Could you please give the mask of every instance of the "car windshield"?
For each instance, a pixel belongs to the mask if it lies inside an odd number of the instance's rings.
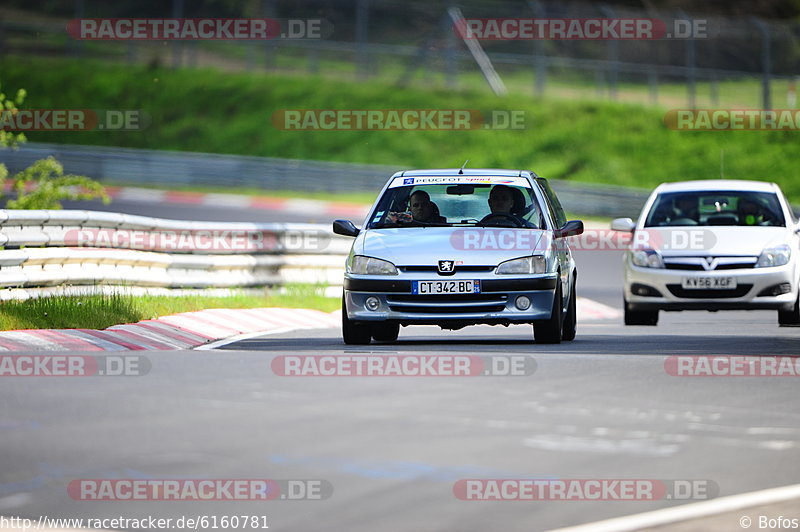
[[[478,183],[458,182],[456,177],[453,181],[433,184],[411,184],[392,186],[386,190],[368,224],[369,228],[479,225],[492,226],[532,228],[540,229],[544,228],[543,216],[533,191],[523,177],[505,181],[511,184],[493,183],[485,179]]]
[[[679,226],[785,226],[785,221],[779,200],[776,194],[772,193],[744,191],[701,191],[697,192],[672,192],[659,194],[650,210],[644,227]]]

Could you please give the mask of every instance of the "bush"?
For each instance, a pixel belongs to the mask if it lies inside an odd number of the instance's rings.
[[[12,178],[12,189],[17,195],[16,199],[8,200],[5,208],[16,209],[61,209],[61,200],[85,200],[100,198],[107,204],[110,200],[102,185],[89,177],[69,174],[64,175],[63,167],[53,156],[35,162]],[[16,113],[26,97],[26,90],[19,89],[13,100],[0,91],[0,113]],[[27,140],[24,134],[10,131],[0,130],[0,149],[15,149]],[[0,162],[0,183],[5,183],[8,178],[8,168]]]

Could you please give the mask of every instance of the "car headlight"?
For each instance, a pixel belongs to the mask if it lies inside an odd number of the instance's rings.
[[[664,268],[664,263],[659,253],[654,250],[637,250],[632,252],[631,259],[632,262],[635,266],[651,268]]]
[[[502,263],[497,267],[496,274],[537,274],[546,273],[547,270],[545,257],[541,255],[525,257],[510,260]]]
[[[760,255],[756,264],[755,268],[766,267],[775,267],[784,265],[788,263],[791,255],[791,250],[789,246],[785,244],[784,244],[764,249]]]
[[[348,273],[364,275],[397,275],[398,272],[394,264],[388,261],[371,257],[356,255],[351,255],[346,264],[346,269]]]

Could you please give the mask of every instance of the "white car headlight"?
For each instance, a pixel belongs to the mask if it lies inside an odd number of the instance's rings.
[[[371,257],[356,255],[351,255],[346,264],[346,269],[348,273],[364,275],[397,275],[398,272],[394,264],[388,261]]]
[[[632,262],[635,266],[651,268],[664,268],[664,263],[659,253],[654,250],[637,250],[632,252],[631,259]]]
[[[496,274],[537,274],[546,273],[547,270],[545,257],[541,255],[525,257],[510,260],[502,263],[496,269]]]
[[[784,265],[788,263],[791,255],[791,250],[789,246],[785,244],[784,244],[764,249],[759,257],[755,267],[757,268],[766,267],[775,267]]]

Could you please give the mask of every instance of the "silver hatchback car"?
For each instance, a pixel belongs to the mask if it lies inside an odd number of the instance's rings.
[[[336,220],[332,226],[336,234],[356,237],[346,263],[342,309],[343,340],[348,344],[368,344],[371,340],[396,341],[401,326],[429,324],[452,330],[475,324],[532,324],[535,340],[540,343],[556,343],[576,337],[576,265],[566,237],[583,233],[582,221],[567,221],[561,205],[546,180],[529,171],[481,169],[438,169],[397,172],[388,180],[360,230],[348,220]]]

